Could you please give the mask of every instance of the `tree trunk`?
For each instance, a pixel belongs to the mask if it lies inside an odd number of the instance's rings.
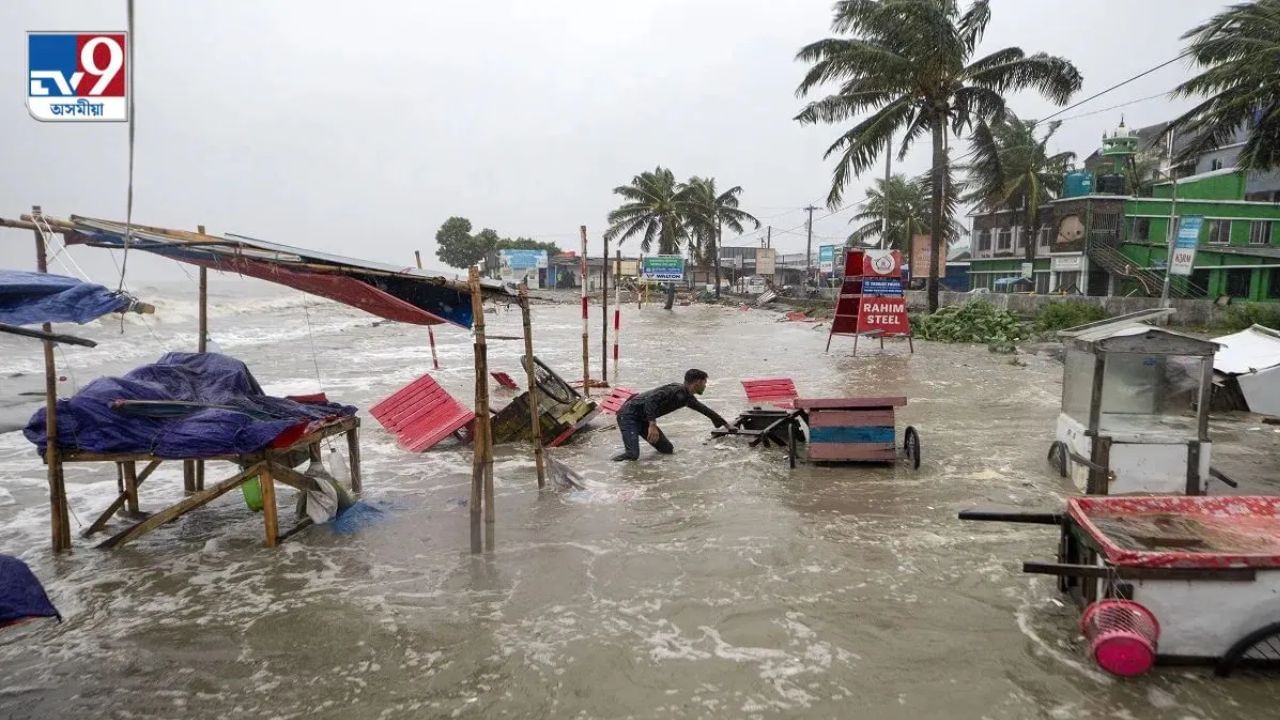
[[[719,250],[722,237],[722,221],[718,223],[718,228],[715,240],[713,246],[713,253],[715,273],[715,287],[714,291],[716,300],[720,300],[720,263]]]
[[[676,288],[674,283],[666,283],[666,299],[664,307],[665,310],[672,310],[673,308],[676,292]]]
[[[939,304],[939,285],[937,269],[945,235],[943,214],[944,202],[944,184],[946,169],[946,153],[944,141],[945,125],[945,116],[934,117],[932,132],[933,140],[932,189],[932,206],[930,232],[931,255],[927,275],[927,287],[928,309],[930,313],[937,311]]]

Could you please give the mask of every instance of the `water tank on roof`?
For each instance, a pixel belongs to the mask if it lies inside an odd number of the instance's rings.
[[[1097,176],[1096,188],[1097,192],[1103,194],[1122,195],[1126,194],[1126,179],[1123,175],[1111,173]]]
[[[1090,172],[1083,170],[1073,170],[1065,175],[1064,180],[1064,197],[1076,197],[1085,196],[1091,194],[1093,189],[1093,177]]]

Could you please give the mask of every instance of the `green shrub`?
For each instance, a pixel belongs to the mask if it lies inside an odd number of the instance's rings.
[[[1067,301],[1050,303],[1043,306],[1037,315],[1035,322],[1035,329],[1040,332],[1054,331],[1077,326],[1106,319],[1108,316],[1104,309],[1095,304],[1082,301],[1071,300]]]
[[[1235,303],[1226,307],[1219,324],[1220,328],[1231,333],[1242,330],[1256,324],[1275,329],[1280,329],[1280,304],[1272,303]]]
[[[929,340],[953,343],[986,343],[992,351],[1005,352],[1011,351],[1013,342],[1027,337],[1027,328],[1016,316],[982,301],[971,301],[964,304],[945,307],[932,314],[921,316],[914,320],[913,327],[916,336]]]

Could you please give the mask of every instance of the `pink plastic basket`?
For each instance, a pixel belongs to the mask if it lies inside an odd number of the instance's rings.
[[[1098,665],[1106,671],[1119,676],[1130,677],[1145,673],[1155,665],[1157,643],[1160,631],[1158,621],[1148,609],[1136,602],[1125,600],[1101,600],[1087,607],[1081,619],[1081,630],[1090,646],[1091,652]]]

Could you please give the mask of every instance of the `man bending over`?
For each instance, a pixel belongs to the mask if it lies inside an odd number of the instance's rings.
[[[705,391],[708,375],[703,370],[691,369],[685,373],[683,384],[673,383],[655,388],[631,397],[618,412],[617,421],[625,450],[612,458],[616,461],[639,459],[639,438],[643,436],[660,454],[672,454],[675,448],[655,422],[658,418],[685,407],[695,410],[710,419],[716,427],[727,426],[726,420],[695,398]]]

